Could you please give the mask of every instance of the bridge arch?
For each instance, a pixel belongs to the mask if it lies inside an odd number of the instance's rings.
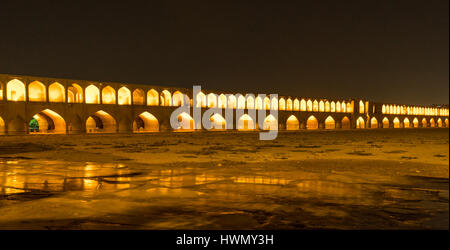
[[[21,81],[16,79],[12,79],[14,80],[9,81],[6,86],[7,94],[7,100],[12,101],[25,101],[25,84]]]
[[[330,103],[331,102],[327,101],[325,103],[324,111],[326,112],[330,112],[331,108],[330,110]]]
[[[255,108],[259,110],[262,110],[263,108],[263,101],[261,97],[259,96],[258,95],[255,99]]]
[[[449,125],[449,120],[447,117],[444,121],[445,127],[447,127],[448,129]]]
[[[306,110],[309,111],[313,111],[313,103],[309,98],[308,101],[306,103]]]
[[[65,90],[64,86],[57,82],[53,82],[49,87],[49,102],[57,102],[61,103],[65,102]]]
[[[241,116],[238,121],[238,130],[254,130],[255,128],[255,124],[253,120],[249,115],[245,114]]]
[[[150,89],[147,93],[147,105],[150,106],[158,106],[159,104],[159,93],[154,89]]]
[[[144,105],[144,98],[145,94],[144,90],[138,88],[133,91],[133,105]]]
[[[356,127],[357,129],[361,129],[365,128],[365,122],[363,118],[361,117],[359,117],[356,121]]]
[[[394,128],[400,128],[400,121],[396,116],[393,121]]]
[[[378,128],[378,119],[377,121],[376,117],[372,117],[370,121],[370,128]]]
[[[351,128],[351,124],[350,119],[346,116],[342,118],[341,123],[341,128],[344,129],[349,129]]]
[[[422,127],[424,128],[428,127],[428,124],[426,118],[423,118],[422,121]]]
[[[28,85],[28,100],[31,102],[44,102],[47,100],[46,95],[46,88],[44,84],[38,81],[34,81]]]
[[[432,119],[431,117],[430,122],[430,127],[434,128],[436,125],[433,117]]]
[[[292,115],[290,116],[289,117],[286,122],[286,130],[299,130],[299,121],[296,116]]]
[[[115,90],[113,87],[109,86],[105,86],[102,90],[102,104],[116,104],[116,95]]]
[[[214,130],[225,130],[226,128],[226,120],[220,114],[216,113],[210,117],[210,121],[212,126],[211,129]]]
[[[73,83],[72,85],[68,87],[67,91],[67,95],[68,103],[83,103],[83,90],[79,84]]]
[[[414,128],[418,128],[419,126],[419,122],[416,116],[413,120],[413,126]]]
[[[157,118],[149,112],[145,111],[140,114],[134,119],[133,124],[133,132],[136,133],[154,132],[158,132],[159,130],[159,122]]]
[[[313,110],[314,112],[318,112],[319,111],[318,102],[317,100],[314,100],[313,105]]]
[[[385,128],[389,128],[390,126],[390,122],[388,118],[386,117],[384,117],[382,121],[383,126],[381,127]]]
[[[314,130],[318,129],[318,122],[317,118],[312,115],[307,119],[306,125],[306,129],[309,130]]]
[[[319,105],[319,112],[324,112],[325,110],[324,104],[323,100],[320,100]]]
[[[118,91],[118,105],[131,105],[131,92],[127,87],[123,86]]]
[[[29,126],[29,132],[32,133],[57,134],[66,133],[66,123],[62,116],[50,109],[45,109],[35,114],[28,124]]]
[[[263,130],[278,130],[278,122],[276,118],[273,115],[269,114],[264,120],[263,126]]]
[[[336,128],[335,121],[332,116],[328,116],[325,120],[325,129],[330,130],[330,129],[334,129]]]
[[[97,86],[91,84],[91,85],[85,88],[85,99],[87,104],[100,104],[100,92]],[[115,96],[114,99],[115,101]]]
[[[117,128],[116,121],[111,115],[106,112],[102,110],[96,112],[92,115],[87,118],[86,123],[86,132],[89,133],[113,133],[117,132]]]
[[[341,112],[341,105],[339,101],[337,101],[336,104],[336,112]]]
[[[440,118],[439,117],[437,121],[437,125],[440,129],[441,128],[443,124],[442,123],[442,119]]]
[[[241,95],[236,95],[238,96],[237,99],[237,109],[245,109],[245,104],[246,102],[245,97]]]
[[[266,110],[270,110],[271,103],[270,99],[266,96],[264,99],[264,109]]]
[[[174,131],[192,131],[195,129],[194,124],[194,119],[188,114],[184,112],[179,115],[178,116],[178,121],[180,124],[180,126]]]
[[[403,121],[403,127],[406,128],[410,128],[410,122],[408,118],[406,116]]]
[[[330,112],[336,112],[336,105],[334,101],[333,100],[330,104]]]

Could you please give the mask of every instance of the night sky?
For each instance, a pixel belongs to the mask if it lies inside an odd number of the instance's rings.
[[[143,5],[121,0],[119,5],[108,2],[92,1],[88,4],[66,5],[41,1],[20,4],[3,1],[0,7],[0,73],[18,74],[186,87],[190,88],[197,82],[204,88],[256,93],[272,93],[303,97],[351,98],[361,97],[376,101],[406,104],[449,104],[449,0],[433,1],[285,1],[218,1],[149,1]]]

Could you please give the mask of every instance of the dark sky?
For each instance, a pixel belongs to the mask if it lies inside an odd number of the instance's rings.
[[[304,97],[324,97],[335,98],[363,97],[376,101],[411,104],[448,104],[449,97],[449,1],[409,0],[405,1],[250,1],[152,1],[142,4],[123,1],[119,4],[91,0],[89,4],[64,5],[58,1],[14,4],[2,2],[0,20],[0,73],[7,73],[148,84],[191,87],[195,83],[200,83],[203,88],[258,93],[274,93]]]

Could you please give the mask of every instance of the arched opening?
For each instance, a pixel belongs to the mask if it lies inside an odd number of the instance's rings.
[[[410,128],[410,122],[408,118],[406,117],[403,122],[404,128]]]
[[[213,93],[209,93],[207,96],[207,103],[209,108],[213,108],[217,107],[217,95]]]
[[[79,85],[75,83],[68,87],[68,103],[82,103],[83,101],[83,89]]]
[[[158,95],[159,95],[157,91],[153,89],[152,89],[147,92],[147,105],[150,106],[158,106],[159,104],[159,100]]]
[[[347,112],[346,104],[344,100],[341,104],[341,111],[343,112]]]
[[[361,100],[360,99],[359,106],[359,111],[361,114],[365,112],[365,106],[363,101]]]
[[[428,124],[426,118],[423,118],[422,121],[422,127],[424,128],[428,127]]]
[[[286,101],[286,110],[292,111],[293,110],[292,101],[289,97]]]
[[[385,114],[386,112],[386,108],[384,104],[382,106],[382,114]]]
[[[298,130],[299,128],[299,121],[296,116],[292,115],[287,119],[286,124],[286,130]]]
[[[400,122],[398,118],[396,116],[393,121],[394,128],[400,128]]]
[[[141,89],[135,89],[133,92],[133,105],[144,105],[144,98],[145,92]]]
[[[389,119],[386,117],[384,117],[382,121],[383,125],[383,128],[389,128],[390,124]]]
[[[3,85],[0,81],[0,100],[3,100]]]
[[[59,133],[66,133],[66,123],[64,119],[60,115],[50,109],[46,109],[38,113],[33,116],[29,123],[29,133],[50,133],[54,134]]]
[[[413,126],[414,128],[418,128],[419,126],[419,122],[417,118],[414,118],[413,121]]]
[[[21,134],[26,133],[26,132],[28,128],[28,125],[19,115],[12,120],[11,119],[8,123],[8,134]]]
[[[293,110],[295,111],[299,111],[300,109],[300,103],[298,99],[295,99],[293,103]]]
[[[274,98],[271,99],[271,109],[274,110],[278,110],[278,99],[274,97]]]
[[[159,123],[156,117],[154,116],[150,113],[146,111],[136,117],[136,118],[133,122],[133,132],[137,133],[152,132],[158,132],[159,130]]]
[[[224,109],[227,107],[227,99],[225,95],[223,94],[221,94],[218,99],[218,107]]]
[[[449,125],[449,121],[447,117],[444,122],[445,123],[445,127],[447,127],[448,129]]]
[[[346,106],[346,112],[350,113],[353,112],[352,103],[347,103]]]
[[[341,105],[339,101],[337,101],[336,104],[336,112],[341,112]]]
[[[101,110],[99,111],[89,117],[86,122],[86,132],[89,133],[115,133],[117,130],[116,121],[111,115]]]
[[[206,100],[206,96],[203,92],[199,92],[197,95],[196,99],[197,103],[197,107],[206,107],[207,103]]]
[[[131,105],[131,93],[129,89],[127,87],[123,86],[118,91],[118,104],[121,105]]]
[[[240,95],[239,96],[237,100],[237,108],[240,109],[245,109],[245,101],[246,101],[244,96]]]
[[[171,100],[172,102],[171,94],[168,90],[164,90],[161,92],[160,99],[161,106],[170,106],[172,105]]]
[[[303,99],[301,99],[300,104],[300,111],[306,111],[307,109],[307,105],[305,100]]]
[[[330,116],[328,116],[325,121],[325,129],[335,129],[335,120]]]
[[[268,115],[264,120],[263,127],[264,130],[278,130],[278,122],[276,118],[272,115]]]
[[[308,100],[306,104],[307,104],[307,111],[313,111],[313,104],[311,100]]]
[[[247,109],[254,109],[255,107],[255,101],[253,96],[248,96],[246,101],[246,105]]]
[[[324,102],[321,100],[319,103],[319,112],[324,112],[325,111]]]
[[[269,98],[266,96],[264,99],[264,109],[266,110],[270,110],[271,103]]]
[[[314,112],[318,112],[318,104],[317,100],[314,100],[313,105],[313,110]]]
[[[7,83],[6,89],[7,91],[7,100],[10,101],[25,101],[25,85],[20,81],[16,79],[13,79]]]
[[[310,116],[307,120],[306,129],[309,130],[314,130],[318,129],[318,121],[314,116]]]
[[[378,122],[376,118],[374,117],[372,117],[370,121],[370,127],[373,128],[378,128]]]
[[[363,118],[361,117],[359,117],[356,121],[356,127],[357,129],[361,129],[365,128],[365,122]]]
[[[175,91],[172,96],[173,102],[172,101],[174,107],[175,106],[183,106],[186,100],[184,100],[184,94],[179,91]]]
[[[236,107],[236,97],[233,95],[229,95],[228,100],[228,108],[231,109],[235,109]]]
[[[110,87],[112,86],[107,86],[102,89],[102,103],[105,104],[115,104],[116,102],[116,96],[114,88]]]
[[[210,117],[210,120],[212,127],[211,129],[214,130],[225,130],[226,128],[226,121],[220,114],[216,113]]]
[[[330,112],[336,112],[336,106],[334,105],[336,105],[333,100],[330,105]]]
[[[2,117],[0,117],[0,135],[3,134],[7,133],[6,132],[5,125],[4,119],[3,121]]]
[[[341,121],[341,128],[344,129],[349,129],[351,128],[351,124],[349,119],[348,117],[344,117]]]
[[[29,101],[34,102],[45,102],[46,100],[46,88],[44,84],[38,81],[34,81],[28,85],[28,93]]]
[[[52,102],[65,102],[65,90],[63,86],[57,82],[53,82],[49,87],[49,101]]]
[[[285,100],[284,98],[280,98],[279,101],[279,110],[286,110],[286,105]]]
[[[434,128],[435,127],[435,123],[434,118],[431,118],[430,121],[430,127]]]
[[[188,114],[184,112],[179,115],[178,116],[178,122],[180,123],[179,127],[174,130],[178,131],[193,131],[195,127],[194,126],[194,119]]]
[[[263,109],[263,103],[262,98],[258,96],[257,98],[256,96],[255,103],[256,109],[261,110]]]
[[[437,122],[438,127],[441,128],[442,126],[442,121],[440,117]]]
[[[100,97],[99,99],[100,94],[99,89],[94,85],[89,85],[85,90],[85,99],[87,104],[100,104]],[[115,101],[115,96],[114,99]]]
[[[330,105],[329,101],[326,101],[324,105],[325,105],[324,110],[326,112],[330,112]]]
[[[255,125],[253,120],[249,115],[245,114],[243,115],[242,115],[238,121],[238,130],[253,130],[255,129]]]

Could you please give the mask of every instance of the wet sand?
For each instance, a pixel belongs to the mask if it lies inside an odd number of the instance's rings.
[[[258,141],[258,133],[226,132],[164,133],[127,135],[58,135],[0,136],[0,229],[449,229],[449,129],[382,129],[375,130],[281,132],[275,141]]]

